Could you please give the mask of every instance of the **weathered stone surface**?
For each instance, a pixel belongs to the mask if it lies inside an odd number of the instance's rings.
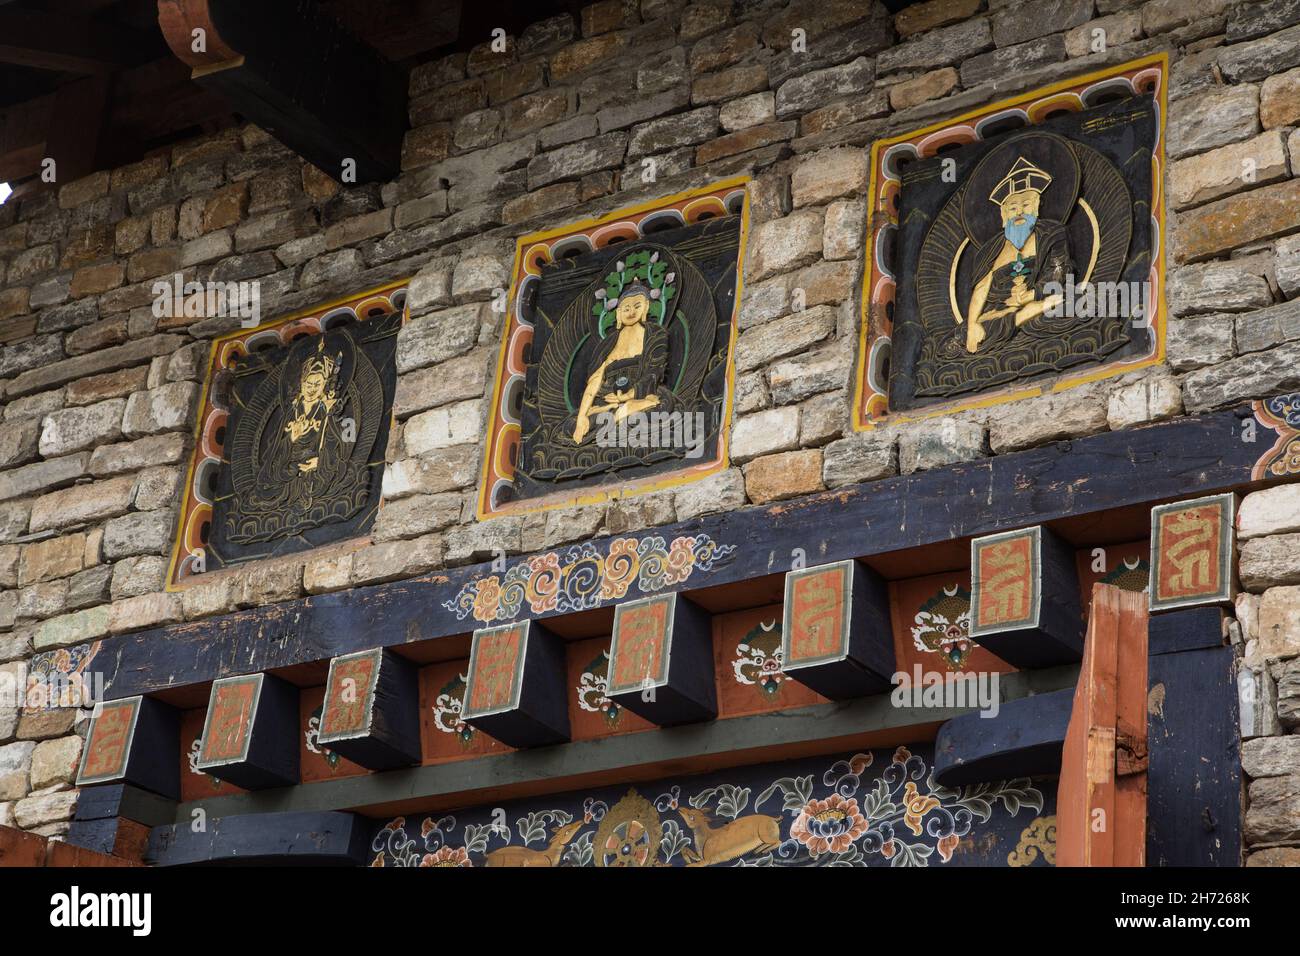
[[[149,512],[137,512],[111,520],[106,524],[103,545],[105,557],[110,560],[141,554],[160,554],[168,548],[172,523],[171,515],[166,511],[160,510]]]
[[[759,281],[769,276],[807,264],[820,257],[822,246],[823,216],[819,210],[809,209],[796,212],[786,217],[761,224],[751,232],[749,247],[749,261],[745,277],[750,281]]]
[[[37,744],[29,741],[20,741],[0,746],[0,799],[11,801],[24,797],[29,791],[29,776],[32,752]]]
[[[240,603],[245,606],[256,607],[294,599],[301,596],[303,588],[304,562],[295,558],[270,562],[256,563],[248,567]]]
[[[828,260],[841,260],[856,257],[859,253],[863,243],[866,219],[866,203],[861,201],[840,201],[832,203],[827,207],[823,232],[823,256]]]
[[[960,65],[961,84],[969,90],[986,83],[999,80],[1018,71],[1040,67],[1061,62],[1066,58],[1065,40],[1062,34],[1039,38],[1012,46],[1002,47],[967,59]],[[927,101],[923,98],[909,105]],[[907,108],[896,104],[895,109]]]
[[[834,334],[836,323],[836,310],[828,306],[819,306],[745,330],[738,338],[736,350],[736,369],[745,372],[773,361],[802,351]]]
[[[998,414],[991,417],[989,431],[990,446],[996,455],[1035,446],[1048,442],[1094,434],[1106,430],[1108,406],[1102,395],[1079,389],[1060,393],[1050,393],[1040,397],[1010,404],[998,410]]]
[[[898,451],[894,434],[883,428],[873,431],[854,434],[829,444],[824,448],[823,477],[826,487],[833,488],[848,484],[874,480],[898,474]]]
[[[29,338],[7,345],[0,352],[0,377],[16,376],[7,388],[8,394],[15,396],[61,384],[64,380],[44,382],[33,388],[23,387],[30,378],[43,378],[41,374],[49,364],[62,365],[59,361],[63,357],[62,336],[53,334]],[[16,313],[7,312],[4,299],[0,296],[0,320]],[[25,296],[25,290],[7,290],[22,292]],[[20,334],[29,334],[29,329]]]
[[[791,194],[794,207],[819,204],[835,198],[855,195],[866,189],[867,175],[866,155],[859,149],[843,148],[822,151],[805,156],[795,168],[791,177]]]
[[[1146,35],[1151,36],[1176,29],[1202,17],[1211,17],[1222,13],[1232,4],[1233,0],[1160,0],[1150,0],[1141,6],[1142,25]]]
[[[486,391],[489,359],[482,351],[476,351],[399,377],[394,402],[394,414],[401,420],[415,413],[452,402],[482,396]]]
[[[5,422],[14,422],[34,418],[39,420],[49,413],[64,407],[65,389],[57,389],[10,400],[3,410]]]
[[[738,25],[713,34],[697,42],[690,50],[688,61],[692,73],[702,73],[720,69],[738,61],[758,45],[760,30],[755,23],[742,23]]]
[[[1300,867],[1300,848],[1282,847],[1270,847],[1250,852],[1246,859],[1245,866],[1250,867]]]
[[[1176,208],[1182,209],[1287,178],[1290,172],[1284,130],[1270,130],[1248,140],[1226,146],[1174,163],[1171,172],[1171,194]]]
[[[1259,608],[1259,654],[1265,658],[1291,657],[1300,654],[1300,586],[1284,586],[1267,589],[1262,596]]]
[[[898,445],[898,467],[903,475],[980,458],[986,455],[986,437],[984,427],[977,423],[947,418],[941,420],[914,423],[900,434]]]
[[[718,119],[723,130],[731,132],[770,122],[775,119],[775,95],[769,91],[763,91],[726,102],[719,108]],[[628,155],[634,155],[630,143]]]
[[[980,0],[929,0],[901,9],[894,17],[894,25],[899,36],[905,38],[916,34],[961,21],[978,12],[981,6]]]
[[[345,588],[349,585],[352,572],[353,553],[328,555],[308,561],[304,567],[303,578],[303,587],[307,594],[317,594]],[[189,609],[187,605],[186,615],[189,619]]]
[[[418,457],[436,450],[479,440],[483,410],[481,401],[471,400],[437,408],[415,415],[407,421],[403,435],[408,454]]]
[[[101,402],[114,398],[122,398],[145,388],[148,371],[147,367],[136,367],[87,377],[71,382],[67,385],[65,393],[67,404],[71,406],[88,405]]]
[[[893,85],[889,89],[890,104],[895,109],[903,109],[940,98],[959,86],[959,77],[957,71],[949,66]]]
[[[799,402],[813,395],[846,387],[853,362],[853,355],[835,343],[829,348],[814,352],[807,352],[772,364],[768,371],[771,399],[775,405],[785,405]]]
[[[183,336],[169,334],[156,336],[57,362],[58,355],[50,356],[48,365],[43,361],[16,377],[8,386],[8,395],[14,397],[44,391],[86,376],[116,370],[141,363],[159,355],[169,354],[189,342]]]
[[[39,420],[30,419],[17,421],[0,426],[0,469],[10,468],[30,462],[38,457],[38,446],[42,427]]]
[[[126,400],[118,398],[88,406],[64,409],[50,414],[43,420],[39,446],[41,455],[47,457],[62,456],[119,440],[121,436],[121,419],[126,406]]]
[[[1115,389],[1109,394],[1107,412],[1107,425],[1113,430],[1130,427],[1176,416],[1182,412],[1181,391],[1177,380],[1170,375],[1154,374],[1139,381]]]
[[[39,790],[60,784],[70,784],[75,777],[82,748],[82,740],[79,736],[74,735],[53,740],[39,742],[33,751],[31,761],[31,786],[33,790]]]
[[[1085,23],[1091,18],[1094,6],[1093,0],[1025,0],[1020,3],[998,9],[992,16],[992,33],[994,41],[998,46],[1010,46]]]
[[[1176,258],[1182,262],[1204,259],[1294,231],[1300,220],[1300,178],[1294,178],[1219,200],[1180,214],[1175,237]]]
[[[385,502],[379,513],[374,527],[373,538],[376,542],[382,542],[414,537],[443,529],[455,524],[459,519],[463,501],[461,494],[453,493],[417,495],[390,502]]]
[[[790,121],[764,124],[721,136],[698,147],[695,156],[695,165],[702,166],[726,158],[780,144],[794,137],[797,131],[797,122]],[[719,172],[731,171],[738,167],[733,163]],[[766,155],[774,159],[778,154],[776,150],[769,150]]]
[[[988,18],[980,17],[924,33],[880,53],[876,61],[876,72],[881,75],[910,70],[925,70],[958,64],[992,47],[994,43]]]
[[[187,436],[181,432],[144,437],[135,441],[97,447],[90,457],[88,472],[99,478],[136,471],[151,466],[179,463],[184,457],[188,442]]]
[[[72,576],[69,580],[66,601],[66,607],[70,610],[88,608],[108,601],[111,596],[110,588],[113,575],[113,567],[109,565],[102,565],[89,568]]]
[[[1300,532],[1300,485],[1293,484],[1277,486],[1250,493],[1242,499],[1238,513],[1238,536],[1243,539]]]
[[[776,116],[781,119],[789,118],[826,104],[836,99],[869,91],[875,76],[875,70],[871,61],[865,57],[860,57],[850,63],[813,71],[791,79],[781,84],[776,92],[775,105]]]
[[[304,268],[299,279],[299,288],[305,288],[321,285],[339,287],[353,279],[365,269],[365,263],[361,251],[349,248],[322,255],[309,262]]]
[[[1280,775],[1254,780],[1248,787],[1248,803],[1243,834],[1249,844],[1263,843],[1294,842],[1300,839],[1300,774]]]
[[[1300,344],[1291,343],[1268,351],[1250,354],[1215,366],[1198,370],[1188,375],[1183,383],[1184,407],[1192,414],[1246,399],[1300,387]]]
[[[390,464],[385,470],[383,481],[384,501],[394,501],[412,494],[431,494],[469,487],[476,479],[480,453],[476,445],[466,444],[443,449],[435,458],[405,458]]]
[[[1249,84],[1240,86],[1229,86],[1206,92],[1199,96],[1180,99],[1171,105],[1168,129],[1168,149],[1170,158],[1179,159],[1232,143],[1248,139],[1259,133],[1259,87]]]
[[[1274,266],[1277,282],[1283,293],[1289,298],[1300,296],[1300,235],[1279,239],[1275,246],[1275,255]],[[1300,158],[1300,153],[1293,151],[1293,158]]]
[[[814,448],[771,455],[755,459],[744,466],[746,492],[750,501],[757,504],[786,499],[822,490],[822,450]]]
[[[18,584],[23,587],[43,581],[69,576],[81,570],[84,566],[86,543],[86,534],[73,534],[31,543],[23,546],[18,572]]]
[[[1231,83],[1238,83],[1258,81],[1274,74],[1278,74],[1300,65],[1300,26],[1295,26],[1251,42],[1229,45],[1217,58],[1224,79]]]
[[[481,326],[489,322],[488,305],[476,303],[436,312],[408,322],[399,333],[396,362],[400,374],[444,361],[467,351],[477,343]]]
[[[452,293],[455,300],[459,303],[489,300],[505,289],[509,278],[508,269],[505,263],[493,256],[470,256],[461,259],[456,265],[453,273]]]
[[[1167,291],[1171,313],[1177,316],[1256,310],[1272,305],[1272,295],[1268,283],[1255,263],[1230,261],[1190,265],[1174,270],[1169,280]]]
[[[1066,54],[1071,57],[1085,56],[1140,39],[1143,35],[1140,10],[1122,10],[1113,15],[1093,20],[1069,30],[1065,35]]]
[[[432,534],[411,540],[387,542],[362,549],[354,553],[351,579],[353,586],[377,583],[411,577],[428,572],[441,565],[443,549],[442,535]]]
[[[32,504],[30,530],[34,532],[52,528],[71,526],[82,522],[115,516],[126,512],[134,489],[134,479],[131,475],[118,478],[79,485],[42,496]]]
[[[730,450],[730,456],[733,462],[740,463],[759,456],[788,450],[798,447],[799,423],[799,410],[795,407],[775,408],[740,417],[733,423]]]
[[[115,634],[176,623],[183,619],[181,595],[163,592],[141,595],[124,599],[109,606],[109,632]]]
[[[675,148],[704,142],[714,136],[718,129],[718,108],[707,106],[670,117],[650,121],[632,128],[627,150],[627,158],[634,158]]]
[[[135,393],[128,399],[122,425],[123,433],[130,438],[136,438],[161,432],[188,429],[193,425],[194,408],[199,392],[197,383],[182,381],[169,383],[145,392]]]
[[[1293,126],[1300,124],[1300,67],[1282,74],[1266,78],[1261,87],[1260,120],[1265,129]]]
[[[0,502],[0,543],[11,541],[23,534],[27,529],[30,513],[30,503],[25,500],[15,502]]]
[[[1238,569],[1243,586],[1252,590],[1261,590],[1272,587],[1300,584],[1300,534],[1286,534],[1255,538],[1244,542],[1241,548]]]
[[[83,452],[63,457],[38,462],[0,473],[0,500],[11,499],[62,487],[88,474],[89,455]]]
[[[67,584],[65,580],[56,580],[29,586],[18,592],[18,600],[15,612],[17,620],[24,621],[40,620],[62,613],[66,608],[66,598]]]
[[[736,66],[718,73],[707,74],[697,77],[691,85],[690,102],[694,105],[723,103],[765,90],[768,86],[768,75],[766,67],[758,64],[745,64]]]
[[[1262,351],[1300,338],[1300,300],[1293,300],[1256,312],[1235,316],[1235,328],[1236,350],[1240,354]]]
[[[528,164],[528,189],[533,190],[560,180],[576,178],[598,170],[618,167],[621,163],[626,151],[628,136],[623,131],[594,140],[578,142],[535,156]]]
[[[746,504],[743,473],[738,467],[729,469],[680,487],[674,495],[673,504],[678,521],[685,521],[707,514],[736,509]]]
[[[79,794],[77,790],[69,790],[28,797],[17,801],[14,808],[15,821],[22,829],[32,829],[41,825],[70,820],[75,810]]]
[[[1233,330],[1233,315],[1207,315],[1170,320],[1166,334],[1166,357],[1171,368],[1176,371],[1187,371],[1227,361],[1234,355]]]

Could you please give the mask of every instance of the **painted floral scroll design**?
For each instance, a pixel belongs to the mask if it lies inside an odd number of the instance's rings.
[[[643,538],[614,538],[604,550],[591,542],[527,558],[513,565],[503,574],[492,574],[466,583],[455,597],[442,605],[462,620],[470,616],[484,623],[513,620],[526,605],[532,614],[589,610],[604,602],[625,598],[634,585],[644,595],[687,581],[696,570],[710,570],[729,561],[737,550],[736,546],[721,544],[706,534],[676,537],[669,544],[664,537],[653,535]]]
[[[1255,416],[1259,423],[1277,433],[1277,440],[1261,457],[1254,466],[1252,477],[1257,480],[1268,478],[1285,477],[1300,474],[1300,391],[1276,396],[1254,403]]]
[[[403,817],[390,821],[373,837],[371,866],[880,866],[913,867],[950,864],[965,839],[992,828],[1022,842],[1008,860],[1012,865],[1049,864],[1054,858],[1054,831],[1041,826],[1042,815],[1022,830],[1011,820],[1025,810],[1041,815],[1046,799],[1029,778],[951,789],[935,784],[925,757],[901,746],[893,751],[860,752],[818,771],[778,776],[754,783],[717,782],[684,796],[682,785],[668,785],[653,801],[629,788],[623,796],[604,793],[580,798],[581,804],[526,811],[511,819],[501,807],[424,819],[414,836]],[[1001,862],[982,859],[976,842],[967,841],[968,862]]]

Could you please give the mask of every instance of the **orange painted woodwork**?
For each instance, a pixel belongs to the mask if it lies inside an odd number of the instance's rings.
[[[1057,802],[1057,866],[1143,866],[1145,861],[1146,823],[1146,783],[1147,613],[1144,595],[1097,583],[1093,591],[1084,654],[1063,752]]]

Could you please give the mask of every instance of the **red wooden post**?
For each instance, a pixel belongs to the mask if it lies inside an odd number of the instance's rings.
[[[1058,793],[1058,866],[1143,866],[1145,862],[1146,774],[1147,613],[1144,595],[1097,583],[1093,591],[1084,655],[1065,744]]]

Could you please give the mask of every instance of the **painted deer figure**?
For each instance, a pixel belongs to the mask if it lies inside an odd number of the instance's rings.
[[[695,846],[682,851],[688,866],[707,866],[732,860],[752,852],[768,852],[777,848],[782,842],[779,830],[779,818],[767,815],[756,814],[740,818],[716,827],[710,826],[711,818],[705,811],[680,806],[678,812],[693,833]]]
[[[489,867],[558,867],[566,846],[586,822],[580,818],[567,824],[557,826],[552,829],[553,837],[545,850],[532,849],[524,846],[506,846],[486,854],[485,865]]]

